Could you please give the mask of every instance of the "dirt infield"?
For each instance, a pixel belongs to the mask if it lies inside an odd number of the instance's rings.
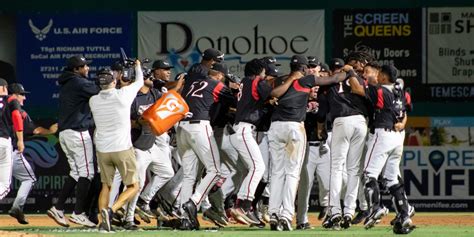
[[[417,213],[413,218],[413,222],[418,225],[425,226],[431,225],[444,226],[474,226],[474,213],[464,213]],[[30,223],[29,226],[46,226],[59,227],[54,221],[45,215],[26,215]],[[0,228],[5,227],[25,227],[28,225],[21,225],[17,223],[16,219],[12,218],[7,215],[0,215]],[[310,223],[314,226],[320,226],[321,222],[317,220],[315,214],[310,214]],[[381,225],[389,225],[390,220],[394,217],[394,213],[390,213],[388,217],[385,217],[382,221]],[[204,226],[212,226],[212,224],[206,221],[200,220]],[[142,225],[147,226],[155,226],[156,222],[152,222],[152,224],[147,224],[142,222]],[[71,226],[77,226],[71,223],[70,222]]]
[[[5,237],[47,237],[46,235],[38,234],[34,234],[18,232],[4,231],[0,231],[0,236]]]
[[[467,226],[474,226],[474,213],[417,213],[413,219],[414,223],[418,226],[458,226],[462,227]],[[21,225],[16,222],[16,220],[6,215],[0,215],[0,228],[9,228],[33,226],[39,226],[60,228],[57,224],[45,215],[28,215],[27,217],[30,223],[29,225]],[[0,230],[0,236],[23,237],[45,237],[48,235],[30,234],[18,232],[2,231]],[[317,220],[315,214],[310,214],[310,222],[312,226],[317,227],[321,226],[321,222]],[[390,220],[395,216],[391,212],[388,217],[385,217],[380,225],[389,225]],[[201,223],[203,227],[210,227],[214,225],[201,219]],[[153,222],[150,224],[141,223],[143,227],[154,227],[157,222]],[[73,227],[78,225],[70,223]]]

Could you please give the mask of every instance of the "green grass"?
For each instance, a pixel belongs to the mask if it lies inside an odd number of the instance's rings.
[[[206,237],[210,236],[227,237],[245,237],[256,236],[260,237],[291,236],[356,236],[393,236],[391,228],[387,226],[378,226],[370,230],[366,230],[359,226],[355,226],[348,230],[339,231],[325,230],[318,226],[314,230],[283,232],[279,232],[271,231],[267,228],[262,230],[253,228],[239,227],[226,228],[221,230],[180,231],[166,230],[146,229],[140,232],[119,231],[112,235],[115,237],[140,237],[148,236],[171,237]],[[33,227],[30,226],[22,228],[0,228],[6,230],[49,235],[54,236],[77,237],[89,237],[104,236],[104,234],[99,233],[94,229],[72,228],[66,229],[62,228],[40,227]],[[474,236],[474,227],[456,226],[420,226],[412,232],[409,236],[427,236],[431,237],[436,236],[449,236],[453,237],[470,236]]]

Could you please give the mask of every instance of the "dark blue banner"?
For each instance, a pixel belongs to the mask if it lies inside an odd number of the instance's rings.
[[[102,13],[32,13],[28,14],[19,14],[17,21],[17,69],[18,81],[24,85],[25,89],[32,92],[28,97],[27,103],[28,108],[38,107],[57,108],[58,89],[57,80],[63,70],[67,58],[80,53],[91,60],[89,77],[93,78],[96,71],[105,66],[109,66],[120,58],[120,47],[124,48],[127,54],[130,55],[132,44],[132,25],[133,19],[132,14]]]

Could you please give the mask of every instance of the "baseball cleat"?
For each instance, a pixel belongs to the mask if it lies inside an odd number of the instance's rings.
[[[352,217],[353,216],[349,214],[345,214],[343,217],[342,222],[340,224],[341,228],[345,229],[349,229],[347,228],[351,227]]]
[[[340,229],[340,223],[342,219],[342,216],[339,214],[335,214],[330,216],[328,215],[325,220],[324,222],[323,220],[322,226],[327,229],[341,230]]]
[[[146,212],[140,211],[139,211],[137,207],[135,210],[136,215],[137,213],[141,220],[142,220],[146,223],[149,223],[147,224],[151,223],[151,218],[146,214],[144,213]]]
[[[189,220],[193,226],[195,228],[193,229],[199,230],[200,224],[199,226],[199,222],[197,218],[197,208],[193,201],[191,200],[190,200],[183,204],[183,209],[188,215]]]
[[[408,214],[410,218],[414,216],[415,214],[415,208],[413,206],[409,205],[409,207]],[[390,223],[393,226],[394,225],[396,221],[399,217],[400,214],[398,212],[394,219],[392,219]]]
[[[152,210],[151,211],[155,217],[159,220],[164,221],[168,221],[174,217],[169,215],[160,208],[162,207],[157,207],[156,209]]]
[[[402,227],[406,228],[412,226],[412,221],[410,217],[408,216],[404,216],[400,218],[400,222],[402,226]]]
[[[257,224],[260,222],[255,222],[251,220],[247,217],[247,213],[246,213],[240,208],[239,208],[234,207],[230,209],[230,213],[234,220],[235,220],[239,223],[244,225]]]
[[[261,229],[265,228],[265,224],[266,226],[265,222],[261,221],[260,222],[259,224],[251,224],[250,227],[256,227]]]
[[[18,208],[13,208],[8,211],[8,212],[10,216],[17,219],[18,223],[23,224],[29,224],[29,223],[26,218],[23,212],[23,211]]]
[[[91,227],[96,227],[96,224],[95,224],[89,220],[85,213],[77,214],[73,213],[69,218],[69,222],[70,221],[76,224],[85,226],[86,227],[93,228]]]
[[[210,208],[203,213],[203,218],[207,218],[208,219],[216,225],[221,228],[228,225],[227,221],[221,216],[213,210]]]
[[[298,230],[306,230],[313,229],[310,224],[309,222],[305,222],[307,223],[298,224],[296,228]]]
[[[254,224],[260,224],[261,220],[259,219],[254,211],[249,210],[249,211],[246,212],[246,218],[247,218],[252,221],[250,223],[251,225]]]
[[[366,219],[370,214],[371,213],[367,210],[360,210],[354,218],[351,223],[351,224],[355,225],[360,223]]]
[[[322,220],[326,217],[328,210],[328,208],[326,207],[321,207],[322,209],[319,214],[318,216],[318,220]]]
[[[287,218],[283,217],[281,219],[280,217],[279,223],[283,230],[286,231],[291,231],[293,230],[291,224],[291,220],[290,222]]]
[[[381,219],[384,216],[388,214],[388,209],[385,207],[379,207],[379,208],[372,212],[366,219],[364,223],[365,229],[369,229],[373,227],[377,224],[377,221]]]
[[[131,221],[127,221],[122,227],[127,230],[135,231],[139,231],[142,229],[140,228],[136,225],[135,224],[135,223]]]
[[[155,219],[156,217],[154,213],[152,213],[152,212],[147,204],[138,204],[137,203],[135,212],[138,214],[141,219],[147,223],[151,223],[151,219]]]
[[[262,218],[264,222],[269,223],[270,219],[270,217],[268,213],[268,207],[269,209],[268,205],[262,204],[263,205],[259,205],[260,213],[262,214]]]
[[[57,210],[53,205],[47,212],[48,217],[52,218],[56,223],[64,227],[68,227],[70,226],[67,221],[64,215],[64,212],[59,210]]]
[[[269,224],[270,222],[270,229],[273,231],[282,231],[282,226],[280,225],[278,216],[275,214],[271,214]]]

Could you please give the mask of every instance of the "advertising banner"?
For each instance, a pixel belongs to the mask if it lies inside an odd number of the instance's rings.
[[[405,185],[405,189],[409,200],[418,209],[423,209],[429,211],[456,210],[461,211],[474,210],[474,146],[445,146],[443,147],[431,146],[429,147],[405,147],[401,164]]]
[[[29,213],[45,213],[57,199],[70,169],[68,164],[67,159],[61,149],[57,135],[48,135],[46,136],[36,136],[26,139],[25,146],[24,156],[34,171],[35,176],[37,180],[27,199],[24,210]],[[6,213],[10,209],[21,183],[17,178],[19,174],[13,173],[13,175],[10,193],[5,198],[0,201],[0,212]],[[68,211],[73,207],[74,195],[66,201],[66,207]],[[44,121],[44,127],[51,125],[52,121]]]
[[[430,92],[432,97],[437,99],[444,100],[449,99],[453,100],[474,99],[474,88],[472,84],[474,81],[474,49],[471,44],[474,40],[474,23],[472,19],[474,16],[474,8],[464,7],[462,8],[428,8],[426,16],[427,40],[427,83],[430,84]]]
[[[394,64],[399,70],[399,77],[403,78],[406,86],[410,91],[415,101],[424,98],[426,91],[418,86],[422,83],[422,38],[421,9],[340,9],[333,12],[333,21],[334,25],[333,30],[333,57],[345,58],[351,51],[364,51],[372,54],[379,63],[384,64]]]
[[[18,81],[24,84],[25,88],[32,92],[28,97],[27,107],[42,106],[57,108],[58,89],[57,80],[61,74],[67,58],[79,54],[94,61],[90,65],[90,78],[93,78],[95,72],[105,66],[109,66],[115,61],[120,59],[120,47],[124,48],[126,52],[130,53],[132,44],[131,36],[132,14],[122,13],[36,13],[32,14],[19,14],[17,18],[17,61]]]
[[[289,60],[292,55],[299,54],[324,58],[324,10],[311,10],[309,11],[213,11],[173,12],[138,12],[138,57],[146,57],[154,60],[158,58],[169,60],[171,64],[175,66],[174,73],[182,72],[201,60],[201,53],[208,48],[217,48],[225,54],[225,62],[229,68],[230,72],[239,76],[243,76],[244,64],[254,58],[260,58],[266,56],[275,56],[283,65],[280,69],[288,71]]]

